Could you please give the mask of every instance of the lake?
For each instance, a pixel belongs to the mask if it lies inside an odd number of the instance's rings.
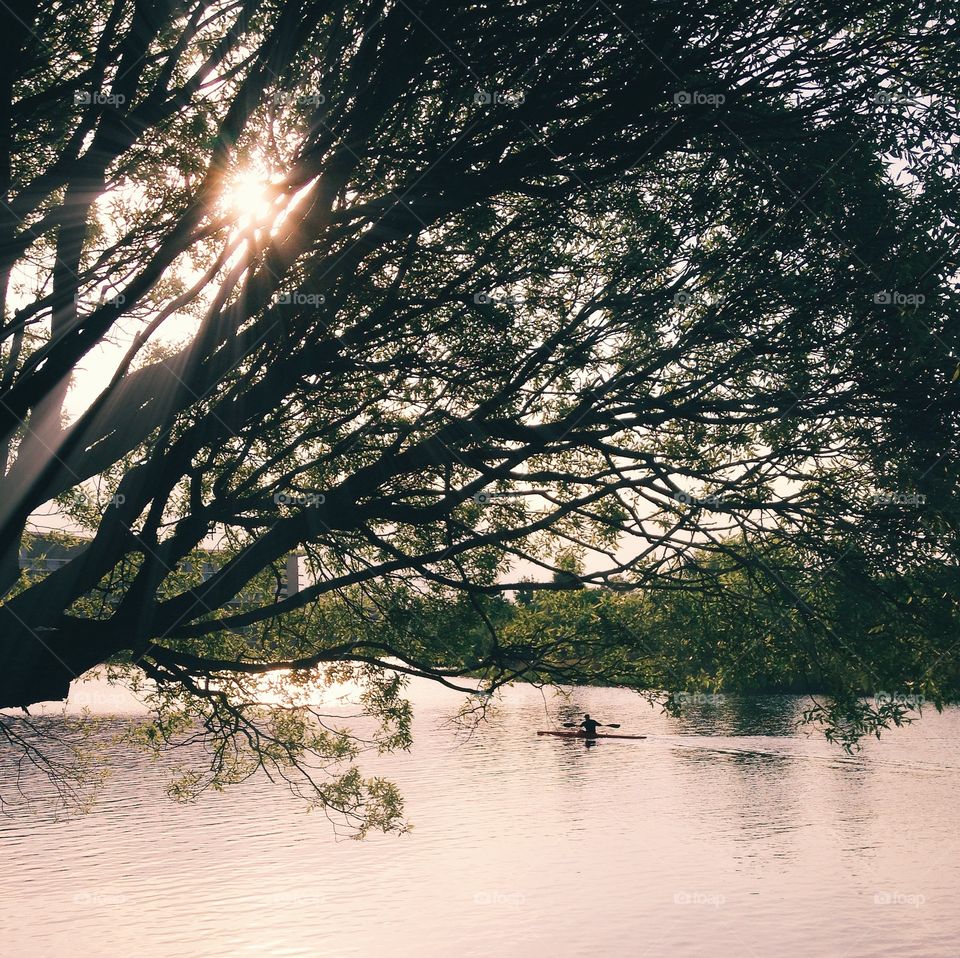
[[[417,684],[413,751],[369,760],[362,767],[392,777],[405,794],[410,833],[358,841],[338,840],[323,813],[308,813],[281,788],[256,780],[188,805],[173,804],[163,792],[170,771],[135,750],[113,751],[111,780],[88,815],[57,819],[43,807],[19,808],[0,820],[0,952],[7,958],[140,958],[256,956],[390,956],[394,958],[540,958],[676,956],[803,956],[807,958],[955,957],[960,939],[960,837],[956,808],[960,750],[960,711],[925,711],[923,719],[849,756],[812,734],[792,728],[804,701],[789,696],[694,705],[683,718],[669,718],[625,690],[577,689],[566,702],[520,686],[507,691],[496,718],[469,737],[448,724],[458,699]],[[604,740],[595,745],[534,735],[534,730],[553,727],[576,711],[623,724],[623,731],[650,735],[644,742]],[[0,750],[3,775],[10,776],[9,754]]]

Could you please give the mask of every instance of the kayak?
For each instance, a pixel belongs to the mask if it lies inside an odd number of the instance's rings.
[[[538,736],[549,735],[564,738],[587,738],[586,734],[582,731],[572,730],[551,730],[549,731],[537,731]],[[589,738],[630,739],[646,739],[648,736],[640,735],[630,735],[599,732]]]

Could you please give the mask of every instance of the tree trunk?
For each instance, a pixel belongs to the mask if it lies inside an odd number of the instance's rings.
[[[25,708],[38,702],[63,700],[67,698],[71,681],[119,651],[115,635],[108,628],[92,632],[78,623],[59,628],[42,626],[31,629],[7,606],[0,608],[0,708]]]

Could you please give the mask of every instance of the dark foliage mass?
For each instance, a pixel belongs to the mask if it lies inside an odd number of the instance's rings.
[[[858,705],[856,691],[908,687],[939,703],[956,684],[958,418],[956,259],[957,20],[931,0],[549,3],[115,2],[111,4],[17,3],[0,39],[0,438],[1,580],[0,707],[64,698],[72,678],[104,662],[153,680],[161,742],[200,717],[215,746],[214,775],[230,781],[248,768],[227,746],[245,733],[257,766],[351,747],[293,705],[261,715],[249,702],[261,674],[281,670],[294,686],[330,676],[362,679],[391,744],[403,744],[407,722],[396,677],[411,674],[493,688],[513,679],[615,681],[645,689],[771,681],[770,670],[834,696],[819,718],[861,731],[890,716]],[[22,573],[18,556],[44,548],[36,518],[54,509],[75,537],[69,560],[44,577]],[[700,648],[690,667],[649,638],[666,605]],[[388,823],[394,798],[341,778],[327,805],[350,811],[378,793]],[[569,604],[615,605],[617,627],[592,631]],[[550,601],[583,626],[572,653]],[[281,588],[290,554],[298,554],[303,589]],[[522,588],[529,601],[506,612],[496,595]]]

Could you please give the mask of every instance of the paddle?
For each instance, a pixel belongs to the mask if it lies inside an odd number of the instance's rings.
[[[616,723],[608,724],[604,725],[598,722],[599,727],[619,728],[622,726]],[[579,723],[574,723],[569,722],[563,723],[563,727],[572,728],[579,727]]]

